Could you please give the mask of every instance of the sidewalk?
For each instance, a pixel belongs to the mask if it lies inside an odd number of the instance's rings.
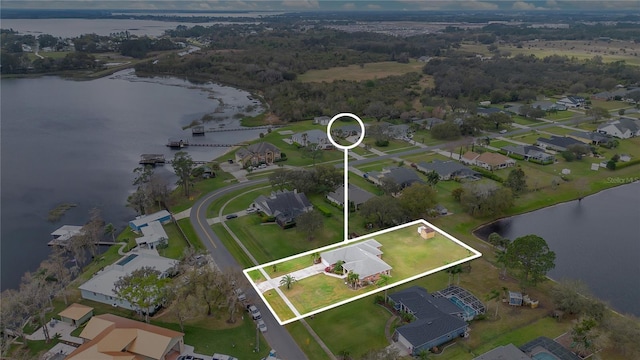
[[[325,267],[322,263],[311,266],[288,274],[297,280],[301,280],[308,277],[323,273]],[[269,290],[280,287],[280,280],[284,275],[262,282],[257,285],[258,289],[263,293]]]

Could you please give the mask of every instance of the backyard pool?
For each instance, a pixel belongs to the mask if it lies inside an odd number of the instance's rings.
[[[458,307],[463,310],[465,314],[465,318],[469,317],[470,318],[476,317],[477,313],[472,307],[471,307],[466,304],[466,303],[455,296],[452,296],[448,299]]]
[[[557,357],[547,352],[541,351],[543,352],[539,352],[534,355],[533,355],[532,359],[539,360],[557,360]]]

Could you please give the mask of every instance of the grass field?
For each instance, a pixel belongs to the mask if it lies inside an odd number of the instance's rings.
[[[424,64],[413,59],[410,63],[406,64],[388,61],[389,62],[367,63],[363,66],[357,65],[352,65],[345,67],[339,67],[323,70],[310,70],[303,74],[298,76],[299,81],[304,82],[331,82],[337,80],[344,80],[359,81],[376,79],[396,75],[401,75],[412,72],[416,72],[421,73]]]

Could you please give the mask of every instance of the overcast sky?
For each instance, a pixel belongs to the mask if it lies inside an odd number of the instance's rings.
[[[537,10],[542,11],[565,10],[628,10],[640,12],[640,0],[620,0],[616,1],[598,0],[528,0],[522,1],[500,0],[391,0],[384,1],[370,0],[283,0],[279,1],[267,0],[208,0],[204,1],[184,0],[158,0],[154,1],[136,0],[131,1],[113,0],[70,0],[66,1],[50,0],[27,1],[23,0],[3,1],[2,8],[45,8],[68,9],[150,9],[202,10],[245,11],[249,10],[258,11],[292,11],[315,10],[397,10],[404,11],[427,10]]]

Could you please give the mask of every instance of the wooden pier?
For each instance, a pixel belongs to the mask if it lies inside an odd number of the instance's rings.
[[[179,140],[175,140],[169,139],[168,143],[165,145],[173,149],[181,149],[189,146],[189,142],[181,139]]]
[[[225,147],[244,146],[248,146],[248,143],[229,144],[213,143],[190,143],[186,141],[181,140],[178,142],[170,141],[165,145],[173,149],[181,149],[189,146],[194,147]]]
[[[207,132],[225,132],[238,131],[259,130],[266,130],[278,128],[284,126],[282,125],[271,125],[269,126],[250,127],[234,128],[228,128],[220,129],[210,128],[203,131]]]
[[[162,154],[142,154],[139,163],[141,165],[149,165],[153,166],[158,165],[164,165],[166,162],[165,156]]]
[[[203,125],[200,125],[192,127],[192,135],[195,136],[204,136],[205,134],[205,129]]]

